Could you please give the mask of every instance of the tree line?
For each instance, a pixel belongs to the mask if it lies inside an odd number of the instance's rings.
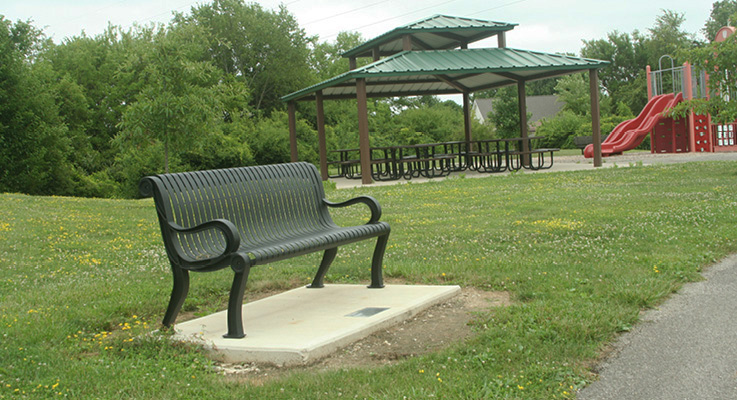
[[[176,13],[167,25],[136,26],[127,30],[112,25],[102,34],[91,37],[83,33],[56,45],[29,21],[11,22],[0,15],[0,192],[97,197],[136,197],[139,178],[154,173],[289,162],[288,118],[279,97],[347,71],[349,62],[339,55],[364,41],[358,33],[343,32],[331,43],[307,35],[287,9],[268,10],[242,0],[217,0],[192,7],[188,13]],[[644,106],[644,66],[670,46],[693,47],[692,36],[680,30],[683,16],[666,10],[647,34],[613,32],[605,39],[585,41],[582,56],[613,61],[612,66],[601,72],[604,120],[612,124]],[[383,146],[463,139],[463,119],[460,105],[425,95],[417,98],[376,99],[369,102],[372,145]],[[571,129],[580,130],[587,116],[587,107],[578,107],[583,95],[588,103],[588,84],[582,75],[531,83],[529,94],[559,93],[565,100],[564,116],[546,122],[540,128],[553,144],[565,144]],[[330,101],[325,104],[326,133],[329,149],[357,147],[357,123],[355,101]],[[318,163],[314,104],[298,104],[297,139],[301,159]],[[505,124],[497,121],[489,125],[474,124],[474,138],[504,137]],[[710,22],[733,8],[737,0],[716,1]],[[494,95],[510,101],[517,95],[503,89],[480,95]]]

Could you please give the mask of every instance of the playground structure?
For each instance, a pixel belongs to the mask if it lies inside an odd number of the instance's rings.
[[[689,63],[685,63],[681,66],[675,66],[671,57],[666,55],[659,60],[659,69],[653,72],[648,64],[646,68],[647,78],[648,102],[637,117],[620,123],[602,143],[602,156],[616,155],[635,148],[649,135],[651,139],[651,153],[711,152],[728,151],[737,151],[737,122],[726,124],[714,124],[709,114],[698,115],[692,112],[685,118],[671,118],[663,114],[685,99],[709,98],[710,94],[707,89],[708,75],[703,71],[694,71]],[[715,41],[723,41],[735,32],[735,27],[723,27],[718,32]],[[589,158],[593,157],[593,145],[588,145],[584,150],[584,157]],[[662,63],[664,59],[671,62],[671,68],[663,68]]]

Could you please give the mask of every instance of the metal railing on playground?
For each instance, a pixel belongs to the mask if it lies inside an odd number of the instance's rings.
[[[691,79],[691,86],[693,98],[707,98],[706,75],[705,71],[699,71],[695,69],[691,69],[691,77],[685,77],[687,68],[684,66],[675,66],[672,57],[668,55],[664,55],[659,60],[659,70],[650,72],[652,94],[655,96],[667,93],[683,93],[687,95],[684,91],[686,87],[686,79]],[[662,63],[664,59],[669,60],[671,64],[670,68],[663,68]]]

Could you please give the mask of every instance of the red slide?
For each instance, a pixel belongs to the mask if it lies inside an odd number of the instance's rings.
[[[620,154],[624,151],[633,149],[637,147],[653,129],[660,120],[664,111],[670,109],[683,100],[682,92],[675,95],[671,93],[653,97],[647,104],[637,118],[625,121],[616,126],[615,128],[602,144],[602,155],[605,156],[615,154]],[[584,156],[587,158],[593,158],[593,145],[589,144],[584,150]]]

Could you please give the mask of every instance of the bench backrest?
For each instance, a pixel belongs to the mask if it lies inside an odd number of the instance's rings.
[[[139,189],[144,196],[154,196],[160,220],[173,222],[186,228],[190,228],[214,219],[226,219],[234,223],[240,232],[242,244],[255,244],[270,239],[278,239],[283,232],[309,232],[319,226],[334,225],[323,201],[324,191],[318,171],[314,165],[304,162],[294,163],[156,175],[144,178]],[[210,232],[199,235],[187,235],[186,241],[217,241]],[[184,245],[179,237],[177,246]]]

